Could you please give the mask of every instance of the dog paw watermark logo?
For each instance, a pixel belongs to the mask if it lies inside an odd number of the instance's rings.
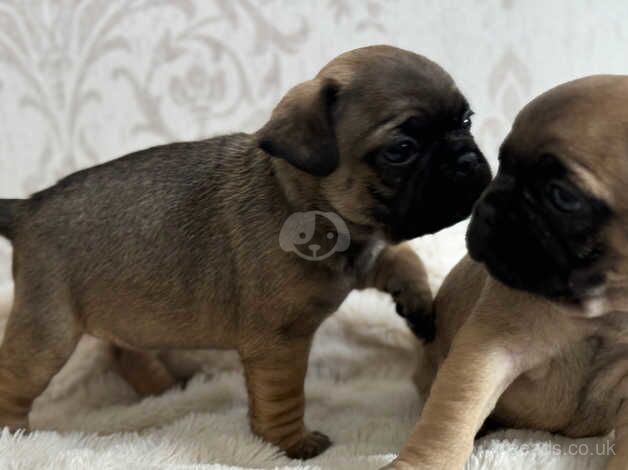
[[[282,250],[294,253],[301,258],[311,261],[318,261],[326,259],[336,253],[346,251],[350,245],[350,234],[347,225],[339,215],[332,212],[313,211],[293,213],[285,221],[279,234],[279,243]]]

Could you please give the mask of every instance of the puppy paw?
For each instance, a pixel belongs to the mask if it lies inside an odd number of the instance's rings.
[[[396,310],[399,315],[405,319],[409,327],[418,338],[426,342],[432,341],[435,336],[435,318],[432,311],[432,300],[431,293],[418,290],[404,289],[406,290],[398,290],[391,293],[396,305]]]
[[[27,415],[25,416],[19,416],[12,414],[4,414],[0,412],[0,430],[4,427],[8,428],[11,433],[17,433],[26,434],[30,433],[29,423]]]
[[[298,442],[285,450],[285,454],[289,457],[295,459],[306,460],[318,456],[331,446],[332,442],[327,436],[317,431],[309,432]]]

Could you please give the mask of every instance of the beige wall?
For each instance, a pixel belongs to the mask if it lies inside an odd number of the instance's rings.
[[[477,113],[474,128],[482,147],[494,161],[496,148],[517,110],[533,95],[559,82],[590,73],[607,72],[624,73],[628,68],[628,6],[623,0],[465,0],[258,0],[0,0],[0,196],[23,196],[49,185],[62,175],[142,147],[175,140],[192,139],[233,130],[253,130],[263,122],[275,102],[289,86],[312,76],[325,62],[341,51],[372,43],[390,43],[425,54],[448,68],[468,96]],[[0,243],[0,281],[8,279],[9,245]]]

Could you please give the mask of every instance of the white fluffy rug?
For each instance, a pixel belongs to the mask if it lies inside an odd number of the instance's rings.
[[[184,367],[198,367],[202,369],[183,391],[173,390],[162,396],[139,401],[129,387],[112,371],[106,350],[96,340],[85,338],[70,361],[35,405],[30,420],[35,431],[28,435],[11,435],[5,430],[0,437],[0,469],[29,470],[44,468],[66,469],[238,469],[242,468],[311,469],[375,469],[392,459],[408,435],[419,413],[420,402],[412,382],[412,375],[420,350],[394,313],[390,300],[372,292],[353,294],[340,311],[326,322],[317,335],[307,382],[307,422],[313,428],[326,432],[334,442],[334,446],[320,457],[305,463],[289,460],[251,434],[247,428],[245,391],[236,354],[222,352],[174,353],[172,359]],[[479,442],[467,469],[531,469],[555,470],[603,469],[604,438],[573,441],[538,432],[508,431],[488,436]],[[432,273],[435,288],[462,251],[462,227],[457,227],[437,239],[426,238],[416,244]],[[3,323],[10,305],[10,290],[5,290],[0,309]]]

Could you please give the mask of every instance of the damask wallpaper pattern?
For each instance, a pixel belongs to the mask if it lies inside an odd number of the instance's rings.
[[[119,0],[0,0],[0,197],[21,197],[47,186],[65,174],[150,145],[185,139],[195,139],[235,130],[254,130],[266,120],[273,105],[290,86],[313,76],[322,65],[342,51],[369,44],[388,43],[426,54],[450,71],[470,100],[476,113],[474,128],[481,146],[494,163],[497,148],[518,109],[535,94],[562,81],[587,74],[604,72],[625,73],[628,68],[628,6],[623,0]],[[0,282],[9,279],[9,245],[3,241],[0,247]]]

